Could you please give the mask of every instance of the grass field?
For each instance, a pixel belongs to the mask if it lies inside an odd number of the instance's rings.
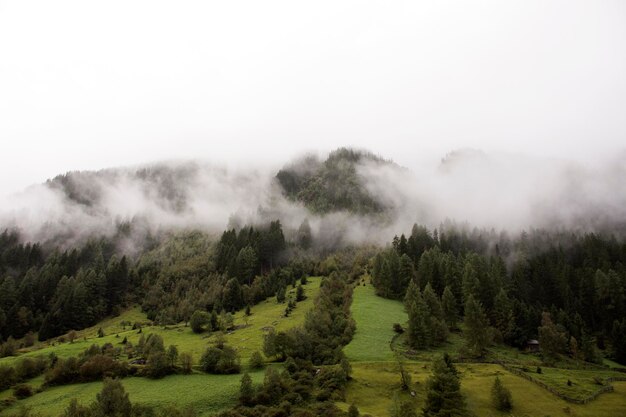
[[[626,382],[614,382],[615,392],[604,394],[587,405],[576,405],[565,402],[542,388],[520,377],[510,374],[498,365],[486,364],[457,365],[461,373],[461,386],[467,402],[468,410],[476,416],[482,417],[511,415],[518,417],[564,417],[568,416],[591,417],[623,417],[626,413]],[[353,379],[348,386],[345,403],[338,404],[346,410],[349,404],[354,403],[362,414],[369,414],[375,417],[388,416],[395,396],[411,398],[408,394],[400,393],[400,375],[396,363],[353,363]],[[425,381],[431,375],[430,363],[408,363],[404,365],[411,374],[416,396],[412,398],[418,411],[423,407],[425,395]],[[511,390],[515,407],[511,414],[497,412],[491,404],[490,392],[495,376],[499,376],[505,386]]]
[[[132,400],[152,405],[169,404],[183,406],[192,406],[205,415],[232,405],[236,401],[241,375],[223,376],[196,373],[188,376],[178,375],[154,381],[144,378],[126,378],[123,382]],[[251,308],[252,314],[247,318],[242,310],[235,314],[236,330],[223,335],[226,341],[238,351],[245,369],[250,355],[257,350],[262,352],[263,338],[267,328],[272,327],[278,330],[285,330],[303,323],[306,313],[312,306],[322,279],[314,276],[304,287],[306,299],[298,303],[288,318],[284,317],[285,303],[277,303],[273,297]],[[0,359],[0,364],[12,365],[22,357],[55,354],[60,357],[76,356],[94,343],[100,345],[108,342],[118,345],[125,336],[129,342],[136,343],[140,336],[137,331],[121,325],[122,321],[149,323],[145,315],[137,307],[126,311],[120,316],[108,319],[93,327],[78,332],[79,337],[73,343],[65,342],[40,343],[32,348],[21,351],[19,356]],[[48,388],[28,399],[20,401],[0,415],[16,411],[22,405],[32,407],[36,411],[44,411],[54,417],[63,410],[71,398],[75,397],[84,402],[91,402],[101,387],[101,382]],[[146,336],[152,333],[161,335],[166,346],[172,344],[178,347],[179,352],[191,352],[196,364],[207,346],[218,338],[218,332],[197,335],[190,328],[182,324],[164,327],[147,325],[143,327],[142,334]],[[35,388],[41,387],[44,377],[39,377],[27,382]],[[0,393],[0,400],[11,396],[11,390]],[[263,379],[263,371],[254,373],[254,378],[259,381]],[[98,339],[97,332],[101,326],[106,335]]]
[[[351,311],[356,324],[356,331],[352,341],[344,348],[344,352],[350,361],[387,361],[395,359],[390,346],[391,341],[395,334],[393,330],[393,324],[398,323],[404,326],[407,320],[407,315],[401,302],[382,298],[375,295],[373,286],[367,282],[366,286],[361,285],[356,287],[354,291]]]
[[[352,363],[353,373],[346,392],[346,402],[337,404],[345,410],[353,402],[362,413],[380,417],[389,415],[395,397],[411,400],[420,411],[426,395],[425,382],[430,375],[432,360],[448,351],[454,358],[465,344],[461,332],[451,333],[448,342],[440,347],[411,353],[406,359],[405,368],[411,373],[415,398],[401,391],[399,370],[390,343],[395,334],[392,329],[393,323],[405,324],[407,319],[401,302],[384,299],[375,295],[373,287],[369,284],[355,288],[352,309],[352,313],[357,325],[356,333],[351,343],[345,347],[344,351]],[[458,364],[458,369],[462,372],[461,387],[467,401],[468,410],[475,416],[555,417],[560,416],[603,417],[622,417],[626,415],[626,382],[614,382],[615,392],[602,395],[587,405],[574,405],[560,399],[546,390],[521,377],[511,374],[498,364]],[[503,360],[507,363],[528,366],[533,376],[573,397],[582,398],[601,388],[593,381],[594,376],[603,379],[620,374],[601,369],[589,370],[573,370],[542,367],[543,373],[539,375],[534,373],[541,360],[539,356],[524,353],[504,345],[492,348],[488,358]],[[497,375],[511,391],[515,407],[511,414],[497,412],[491,404],[490,389]],[[405,336],[394,339],[393,348],[403,352],[407,351]],[[571,387],[566,386],[568,378],[574,383]]]
[[[236,330],[224,335],[226,342],[236,348],[244,361],[256,350],[262,351],[264,328],[270,326],[278,330],[284,330],[303,323],[306,312],[310,309],[319,290],[321,278],[313,276],[304,287],[306,299],[298,303],[288,319],[284,317],[285,303],[277,303],[273,297],[252,307],[252,315],[247,318],[242,310],[235,314]],[[77,332],[78,336],[74,343],[53,341],[49,343],[38,343],[34,347],[20,351],[19,355],[0,359],[0,365],[12,365],[22,357],[55,354],[60,358],[76,356],[93,344],[101,345],[105,343],[120,344],[124,337],[134,345],[141,337],[137,330],[132,330],[129,326],[123,327],[120,323],[124,321],[130,322],[149,323],[145,314],[141,312],[139,306],[126,311],[119,316],[107,319],[95,326]],[[144,337],[151,333],[162,335],[165,345],[176,345],[179,352],[190,352],[195,360],[199,359],[209,343],[217,338],[218,332],[201,334],[192,333],[191,328],[182,324],[163,327],[146,325],[142,330]],[[104,330],[105,337],[97,338],[97,332],[100,327]],[[292,288],[288,293],[295,292]]]
[[[207,416],[234,405],[237,398],[241,379],[241,375],[210,375],[197,373],[192,375],[172,375],[159,380],[153,380],[135,377],[123,379],[123,384],[132,402],[155,406],[173,405],[182,407],[191,406],[203,416]],[[102,381],[93,383],[75,384],[49,388],[44,391],[29,398],[17,402],[16,405],[0,413],[3,417],[19,410],[19,406],[29,407],[34,411],[46,416],[56,417],[61,414],[71,399],[76,397],[82,404],[88,404],[93,401],[102,387]],[[249,373],[255,383],[262,383],[264,370]]]

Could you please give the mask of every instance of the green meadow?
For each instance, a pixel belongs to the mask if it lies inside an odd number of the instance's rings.
[[[235,404],[240,384],[241,375],[210,375],[197,373],[190,375],[173,375],[157,380],[136,377],[124,378],[123,383],[131,401],[152,406],[163,406],[172,405],[182,407],[190,406],[197,410],[202,416],[208,416],[223,409],[230,407]],[[58,417],[72,398],[77,398],[82,404],[88,404],[94,400],[102,387],[102,382],[91,383],[75,384],[49,388],[29,398],[17,402],[17,404],[0,414],[4,416],[17,411],[20,406],[28,407],[44,416]],[[250,373],[254,382],[261,383],[263,379],[263,370]]]
[[[451,333],[449,340],[445,345],[438,348],[415,352],[406,347],[403,336],[397,337],[392,327],[395,322],[405,325],[407,317],[401,302],[382,298],[375,295],[374,288],[369,283],[355,287],[352,309],[357,328],[354,338],[344,350],[352,364],[353,378],[348,385],[345,401],[338,404],[345,411],[352,402],[358,407],[361,413],[377,417],[389,416],[391,407],[397,399],[410,399],[419,411],[424,404],[426,379],[431,375],[431,361],[445,352],[456,355],[465,343],[461,333]],[[462,391],[466,398],[468,409],[475,416],[555,417],[559,416],[602,417],[621,417],[626,415],[626,382],[612,382],[615,392],[603,394],[595,400],[586,405],[577,405],[566,402],[532,382],[506,371],[502,366],[494,364],[473,363],[456,365],[462,376],[461,381]],[[593,379],[624,375],[601,368],[588,370],[549,368],[543,367],[541,374],[536,374],[536,366],[529,369],[532,376],[574,398],[584,398],[601,388]],[[515,407],[510,414],[497,412],[491,404],[490,390],[496,375],[511,390]],[[497,346],[492,349],[488,358],[503,360],[508,363],[528,366],[541,364],[539,356],[520,352],[511,348]],[[415,397],[401,391],[399,367],[394,351],[403,352],[404,367],[411,374]],[[567,385],[567,379],[572,380],[572,386]]]
[[[234,314],[235,330],[223,334],[219,332],[196,334],[184,323],[168,326],[152,326],[138,306],[128,310],[119,316],[105,320],[93,327],[77,332],[78,336],[74,342],[54,340],[49,343],[39,343],[31,348],[21,350],[18,356],[0,359],[0,364],[12,365],[23,357],[54,354],[60,357],[76,356],[93,344],[101,345],[107,343],[120,344],[124,337],[134,345],[142,335],[158,334],[163,337],[165,345],[175,345],[180,352],[190,352],[196,364],[205,349],[220,336],[238,351],[244,370],[251,354],[256,351],[262,352],[263,337],[268,329],[285,330],[303,323],[306,313],[312,306],[321,282],[321,277],[312,277],[304,287],[306,298],[298,304],[288,317],[284,316],[286,304],[277,302],[275,298],[270,298],[252,307],[250,316],[246,316],[242,310]],[[151,405],[163,405],[192,406],[205,416],[233,405],[237,398],[241,375],[209,375],[195,372],[193,375],[174,375],[158,380],[136,377],[123,379],[123,383],[133,401]],[[47,388],[31,397],[17,402],[0,414],[4,416],[16,411],[22,406],[56,417],[74,396],[84,403],[92,401],[101,388],[102,382],[89,383]],[[43,385],[43,375],[27,382],[36,389]],[[143,323],[141,333],[122,322]],[[254,381],[262,381],[263,371],[252,373]],[[11,390],[0,393],[0,400],[11,396]],[[99,327],[103,329],[105,337],[97,337]],[[295,296],[295,289],[290,289],[287,294]]]

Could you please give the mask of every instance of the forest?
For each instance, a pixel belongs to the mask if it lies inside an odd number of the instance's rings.
[[[91,234],[87,239],[30,241],[17,229],[5,229],[0,235],[0,415],[72,417],[77,416],[329,416],[390,415],[394,417],[465,416],[516,412],[528,416],[538,411],[521,398],[539,388],[556,415],[569,415],[572,406],[582,415],[594,415],[597,406],[618,414],[626,410],[621,398],[626,372],[626,242],[620,233],[538,228],[514,232],[476,227],[447,220],[435,228],[417,224],[382,244],[365,241],[327,245],[327,237],[306,218],[295,225],[278,217],[246,224],[236,221],[217,234],[196,228],[147,230],[142,220],[117,223],[114,234]],[[308,207],[311,213],[345,212],[385,222],[395,213],[360,185],[358,163],[390,164],[374,155],[343,149],[330,154],[326,162],[306,158],[299,167],[287,166],[275,176],[286,198]],[[78,184],[91,176],[68,174],[53,181],[76,205],[97,206],[97,193],[84,197]],[[175,182],[166,171],[141,171],[142,178],[159,183],[166,200],[184,202],[169,191]],[[166,394],[174,382],[193,396],[184,402]],[[211,394],[190,386],[198,379],[214,387]],[[73,399],[68,401],[49,399],[52,395]],[[73,390],[84,385],[83,394]]]

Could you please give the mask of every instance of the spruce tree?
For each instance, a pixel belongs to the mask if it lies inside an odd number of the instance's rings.
[[[431,336],[428,312],[428,308],[419,289],[413,280],[410,282],[405,298],[405,305],[408,315],[408,324],[407,335],[409,344],[414,348],[419,349],[423,349],[431,346]]]
[[[451,362],[449,357],[445,356],[436,360],[433,367],[433,374],[428,380],[426,386],[427,392],[426,401],[423,410],[423,417],[447,417],[462,416],[466,414],[465,400],[460,391],[460,382],[457,370]]]
[[[245,372],[241,379],[240,391],[239,400],[243,405],[250,405],[252,401],[254,394],[254,389],[252,384],[252,380],[249,374]]]
[[[130,417],[132,408],[129,398],[122,384],[119,380],[105,379],[102,390],[96,397],[96,401],[91,405],[95,415],[99,417]]]
[[[458,308],[457,301],[453,293],[450,288],[450,286],[446,286],[443,293],[442,298],[442,307],[444,320],[449,329],[456,329],[458,320]]]
[[[498,377],[496,377],[491,392],[492,402],[495,408],[500,411],[510,411],[513,406],[512,401],[512,397],[510,392],[502,383]]]
[[[489,344],[490,342],[488,321],[485,313],[480,303],[471,295],[469,295],[465,304],[465,319],[464,317],[465,331],[464,333],[467,346],[471,354],[475,356],[481,356]]]

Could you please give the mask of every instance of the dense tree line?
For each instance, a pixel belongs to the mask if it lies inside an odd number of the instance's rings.
[[[42,340],[65,333],[71,329],[78,329],[93,325],[128,301],[129,294],[135,283],[126,257],[115,255],[114,243],[105,239],[91,241],[79,248],[61,251],[54,249],[46,253],[39,244],[20,243],[18,233],[5,231],[0,236],[0,340],[10,337],[20,338],[31,332],[39,332],[39,339]]]
[[[352,287],[344,275],[334,272],[322,281],[319,294],[315,301],[314,306],[307,314],[304,325],[285,332],[270,331],[265,337],[264,351],[268,359],[284,360],[284,372],[278,372],[274,367],[268,367],[262,386],[255,387],[247,373],[242,376],[240,395],[240,406],[221,414],[222,417],[261,417],[281,415],[313,415],[340,416],[345,415],[330,401],[343,400],[345,385],[350,377],[351,368],[341,349],[351,340],[355,327],[350,315],[350,306],[352,298]]]
[[[48,243],[45,250],[40,244],[22,243],[17,232],[6,231],[0,234],[0,344],[10,338],[19,339],[31,333],[38,333],[39,340],[44,340],[93,325],[106,316],[117,313],[122,307],[139,300],[151,320],[161,323],[188,322],[195,310],[233,311],[263,300],[312,271],[313,264],[303,258],[291,261],[282,256],[286,245],[280,221],[274,221],[264,227],[243,227],[239,231],[227,230],[217,243],[202,232],[187,232],[151,239],[150,245],[143,247],[132,259],[119,254],[117,237],[94,239],[76,248],[61,250]],[[0,348],[0,355],[14,354],[13,343]]]
[[[514,239],[503,233],[465,228],[447,224],[432,233],[423,227],[415,226],[408,238],[404,235],[395,238],[389,248],[376,255],[371,266],[372,280],[378,294],[389,298],[404,299],[410,316],[409,337],[414,347],[427,347],[445,340],[445,328],[454,329],[458,317],[465,314],[465,323],[477,330],[471,332],[477,339],[470,342],[478,355],[490,338],[522,348],[529,339],[541,338],[543,332],[547,350],[563,354],[576,355],[585,360],[597,360],[596,348],[609,348],[614,358],[623,362],[626,358],[624,345],[626,324],[626,243],[613,237],[595,234],[560,233],[537,230],[523,233]],[[541,325],[546,313],[557,330]],[[548,340],[556,332],[560,341],[552,348]],[[482,328],[487,332],[476,332]]]

